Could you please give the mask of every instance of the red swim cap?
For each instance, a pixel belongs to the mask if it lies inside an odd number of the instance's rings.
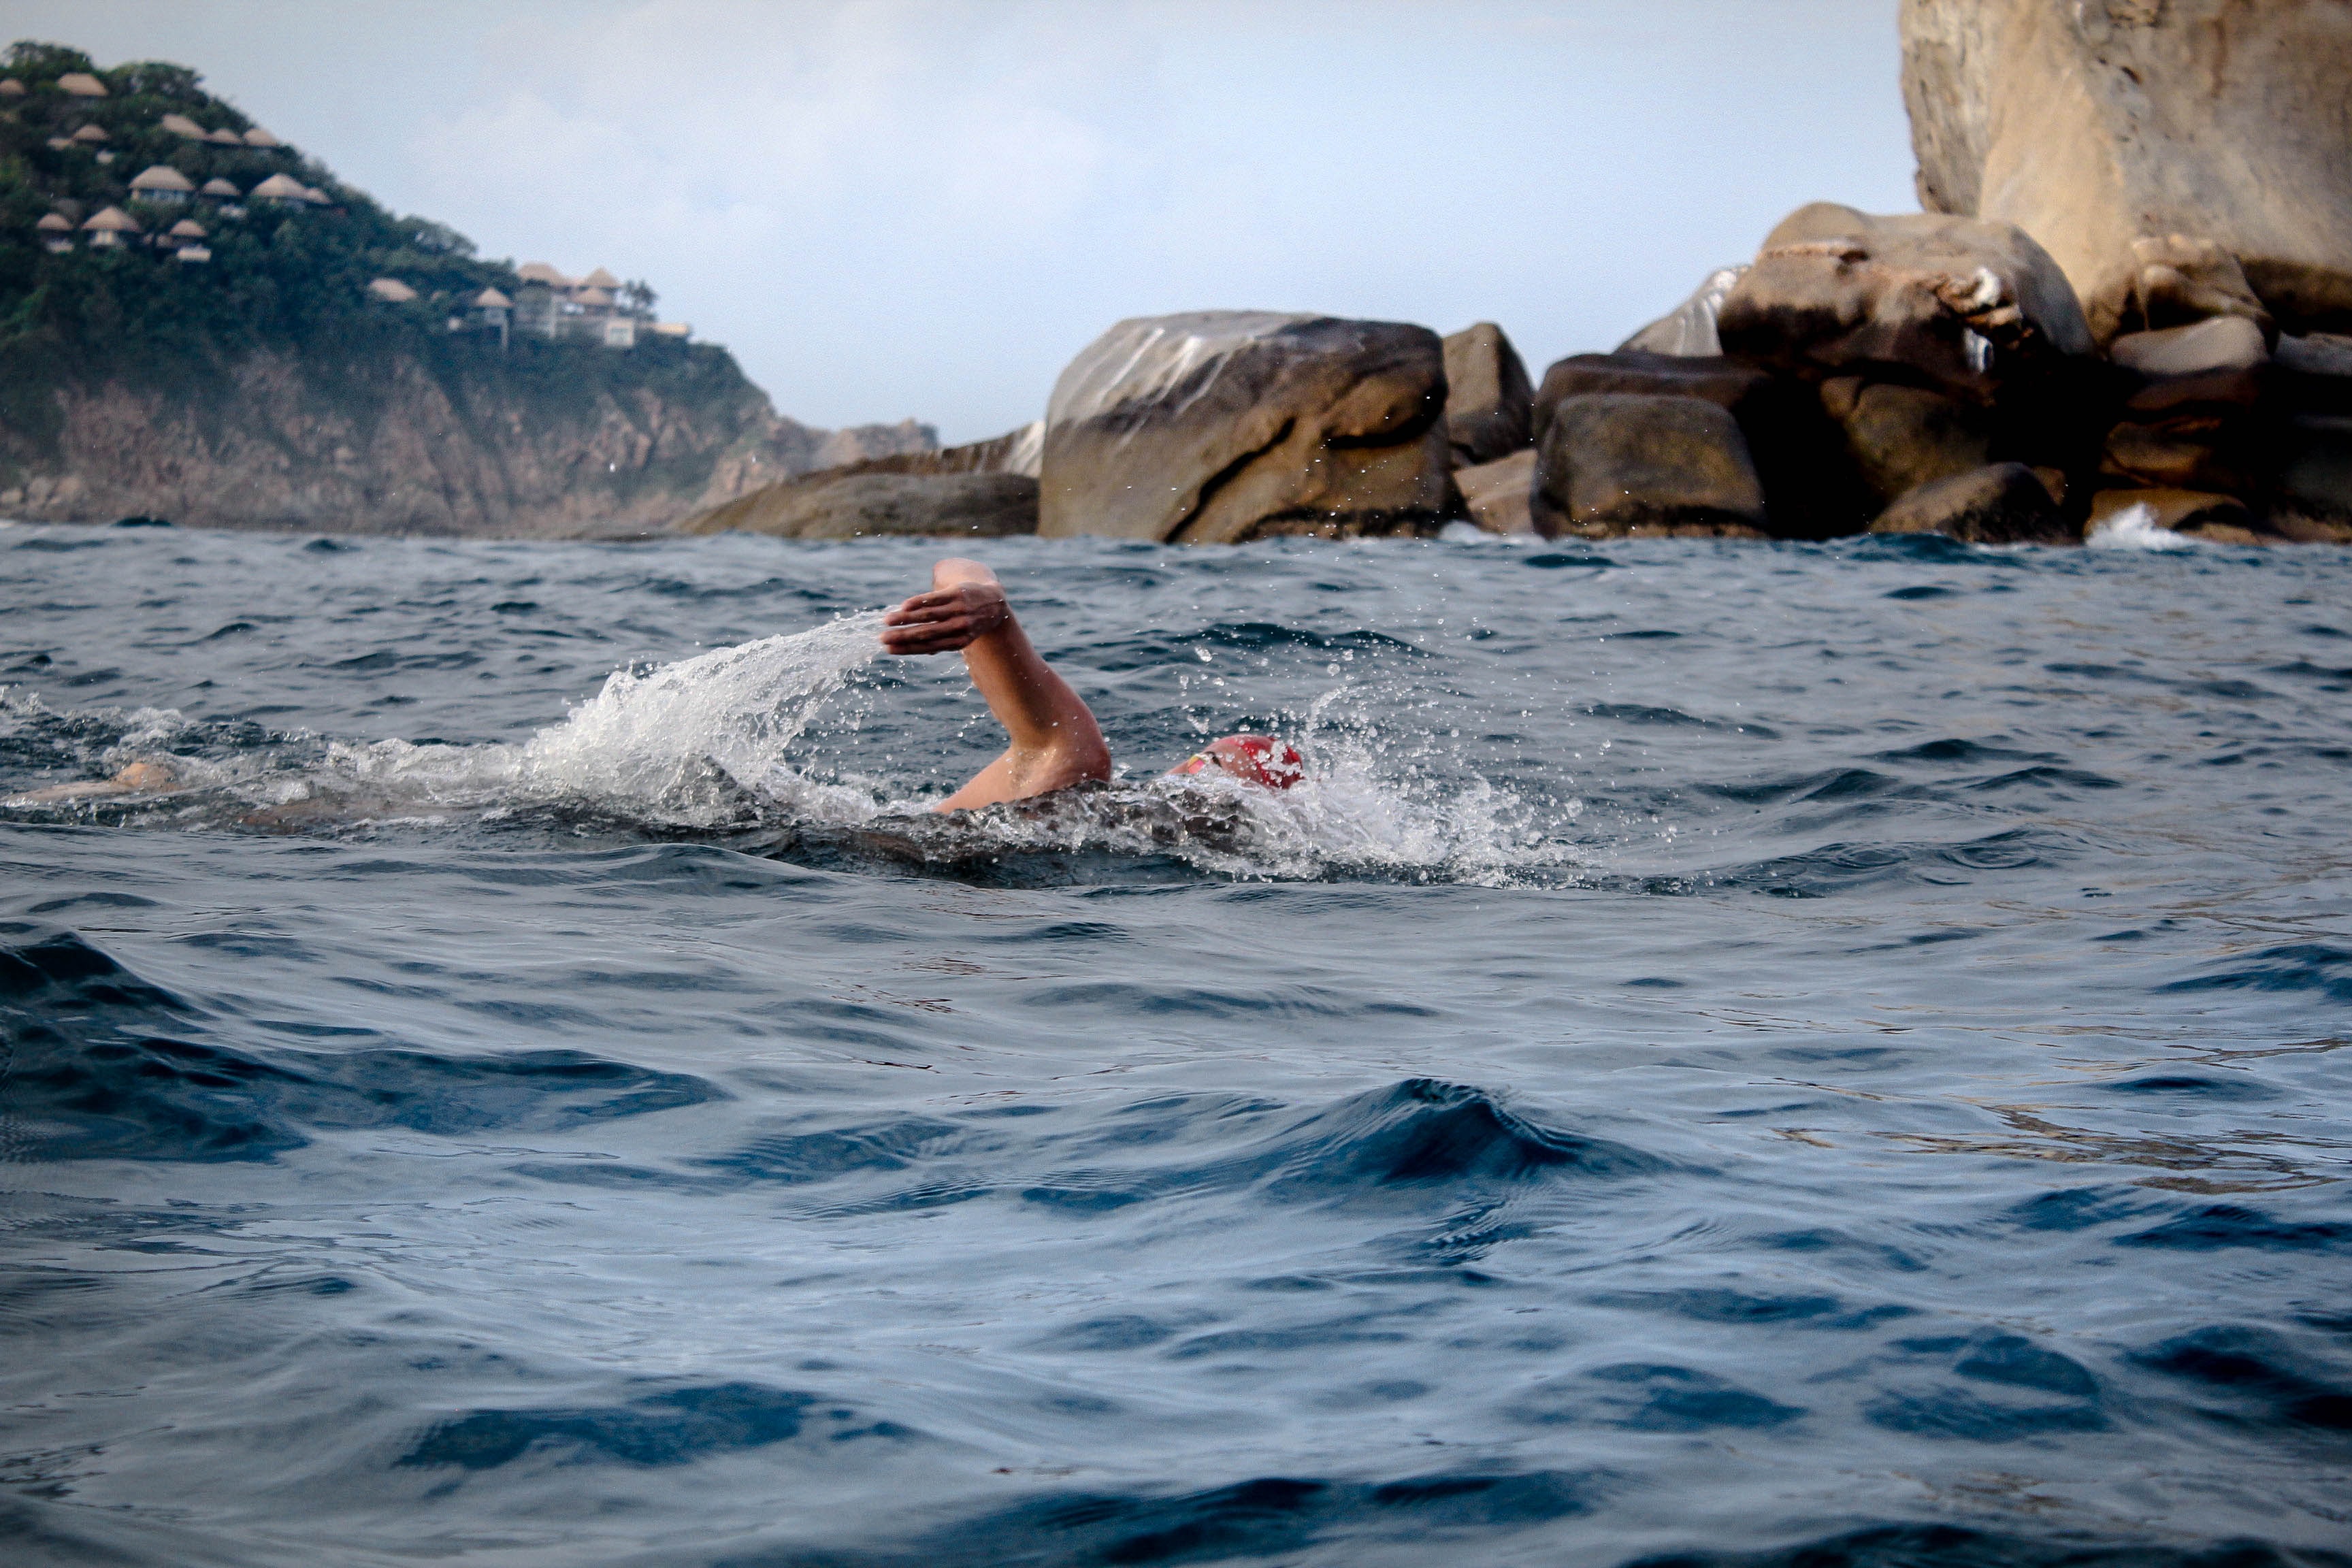
[[[1304,778],[1304,762],[1296,748],[1276,737],[1255,734],[1240,734],[1220,738],[1171,771],[1171,776],[1200,774],[1212,769],[1273,789],[1289,789]]]

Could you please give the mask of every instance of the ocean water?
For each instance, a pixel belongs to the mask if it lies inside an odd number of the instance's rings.
[[[1001,743],[955,661],[875,658],[872,611],[922,585],[930,548],[720,538],[651,545],[449,542],[8,527],[0,545],[0,1556],[11,1564],[1053,1565],[1162,1563],[1757,1564],[2352,1563],[2352,555],[2323,550],[1980,551],[1937,542],[1283,544],[1216,552],[1024,540],[987,546],[1036,641],[1095,705],[1126,772],[1112,786],[948,821],[922,813]],[[1243,728],[1297,738],[1314,776],[1287,796],[1155,782],[1204,737]],[[146,759],[173,771],[161,795],[56,804],[23,796]]]

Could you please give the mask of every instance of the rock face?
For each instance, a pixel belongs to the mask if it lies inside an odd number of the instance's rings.
[[[1839,377],[1823,384],[1821,397],[1825,409],[1842,426],[1853,468],[1882,504],[1928,484],[1981,468],[1990,460],[1991,440],[1979,409],[1945,394],[1898,383],[1869,383],[1858,377]]]
[[[1932,214],[1878,216],[1821,202],[1791,214],[1768,236],[1755,263],[1722,301],[1717,331],[1727,353],[1791,371],[1821,375],[1889,370],[1986,402],[2007,384],[2053,368],[2054,362],[2090,353],[2093,342],[2072,289],[2054,261],[2026,232],[2013,226]]]
[[[1017,474],[976,472],[915,474],[843,469],[823,472],[770,487],[688,519],[677,531],[696,535],[740,531],[810,541],[885,536],[993,538],[1034,533],[1038,515],[1038,481]]]
[[[940,450],[937,428],[909,418],[894,425],[869,425],[834,430],[820,442],[812,465],[817,468],[830,468],[896,456],[926,454]]]
[[[1936,532],[1969,542],[1994,544],[2079,542],[2081,533],[2063,520],[2046,488],[2029,468],[2009,463],[1985,467],[1925,484],[1898,498],[1870,526],[1874,534]]]
[[[1701,398],[1725,408],[1737,422],[1764,487],[1772,530],[1780,537],[1820,538],[1858,531],[1880,501],[1855,484],[1843,433],[1824,414],[1822,399],[1811,384],[1734,360],[1622,350],[1613,353],[1573,355],[1549,366],[1535,399],[1534,422],[1539,441],[1562,401],[1582,395],[1618,394]]]
[[[437,365],[394,354],[370,363],[362,376],[311,360],[259,352],[231,363],[201,393],[123,380],[58,383],[41,418],[0,424],[0,516],[54,521],[103,521],[141,513],[188,525],[446,535],[573,536],[641,532],[811,466],[824,435],[779,416],[720,350],[697,350],[667,371],[598,349],[583,374],[551,381],[489,366]]]
[[[1538,454],[1531,498],[1535,527],[1548,538],[1696,534],[1765,538],[1765,497],[1738,425],[1720,404],[1697,397],[1605,394],[1566,397],[1553,410]]]
[[[1443,339],[1444,374],[1448,388],[1445,407],[1446,432],[1457,468],[1490,463],[1531,445],[1530,407],[1534,389],[1521,358],[1497,325],[1481,321]]]
[[[1536,531],[1531,508],[1531,493],[1535,480],[1538,453],[1531,447],[1494,462],[1456,470],[1454,477],[1473,521],[1484,531],[1497,534],[1528,534]]]
[[[1900,26],[1921,204],[1931,211],[2017,223],[2044,245],[2074,282],[2102,342],[2134,326],[2178,324],[2141,314],[2144,301],[2212,315],[2196,296],[2229,299],[2231,280],[2178,266],[2203,240],[2226,252],[2260,305],[2288,331],[2336,328],[2352,318],[2352,141],[2344,125],[2345,84],[2352,79],[2352,5],[2323,0],[1903,0]]]
[[[1422,327],[1302,315],[1214,311],[1124,321],[1090,345],[1060,375],[1049,404],[1041,457],[1041,536],[1097,535],[1177,542],[1234,542],[1286,532],[1330,536],[1432,531],[1460,511],[1444,417],[1447,394],[1442,345],[1436,334]]]

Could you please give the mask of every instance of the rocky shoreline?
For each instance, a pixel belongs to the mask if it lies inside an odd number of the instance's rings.
[[[1927,531],[1982,543],[2072,544],[2122,519],[2227,543],[2352,542],[2352,149],[2341,128],[2342,83],[2352,79],[2352,9],[2315,0],[2249,7],[2215,0],[1905,0],[1902,62],[1924,213],[1886,216],[1817,202],[1777,225],[1750,260],[1710,274],[1684,304],[1611,352],[1562,358],[1534,384],[1502,330],[1484,321],[1444,338],[1420,325],[1245,311],[1205,311],[1118,322],[1062,373],[1039,426],[941,457],[928,473],[873,466],[792,482],[685,521],[687,532],[734,527],[811,539],[883,533],[1097,535],[1189,543],[1435,531],[1453,521],[1549,537],[1706,536],[1784,540]],[[1012,483],[975,510],[976,474],[1034,479],[1034,512]]]

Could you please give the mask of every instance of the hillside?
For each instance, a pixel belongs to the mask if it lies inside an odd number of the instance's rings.
[[[71,48],[18,42],[0,62],[0,516],[91,522],[140,512],[193,524],[442,533],[611,533],[657,525],[794,471],[928,444],[929,431],[910,424],[832,435],[779,416],[726,352],[652,321],[653,289],[598,273],[583,281],[478,256],[468,239],[425,217],[397,216],[204,88],[195,70],[154,61],[102,69]]]

